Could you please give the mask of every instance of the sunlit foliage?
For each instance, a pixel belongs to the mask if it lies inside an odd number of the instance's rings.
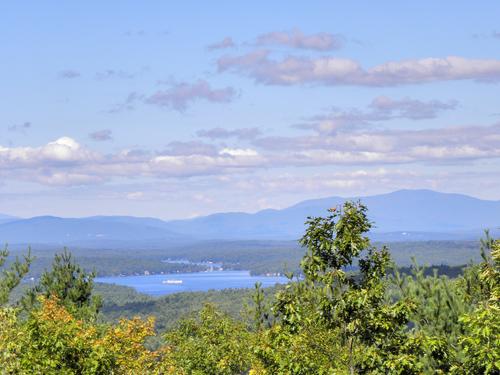
[[[272,290],[275,295],[271,298],[257,285],[245,315],[240,320],[220,311],[215,305],[207,304],[198,313],[189,315],[160,335],[156,332],[153,319],[123,319],[113,324],[99,323],[100,300],[92,296],[94,274],[83,271],[67,252],[56,256],[51,270],[45,272],[36,286],[28,291],[21,305],[8,306],[9,294],[21,281],[28,270],[32,257],[13,263],[0,277],[0,367],[3,374],[145,374],[214,375],[249,374],[253,375],[298,374],[500,374],[500,242],[486,236],[482,243],[482,264],[468,266],[462,275],[454,279],[427,271],[415,264],[410,273],[400,274],[394,267],[388,249],[374,247],[366,236],[372,225],[367,217],[367,208],[360,203],[348,202],[329,211],[328,217],[308,218],[306,232],[300,242],[306,251],[298,276],[289,275],[290,281],[286,286]],[[7,250],[0,253],[0,266],[4,265]],[[156,350],[150,348],[153,337]]]

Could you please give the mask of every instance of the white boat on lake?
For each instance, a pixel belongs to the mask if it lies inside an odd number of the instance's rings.
[[[183,282],[182,280],[170,279],[168,280],[163,280],[162,282],[163,284],[176,285],[182,284]]]

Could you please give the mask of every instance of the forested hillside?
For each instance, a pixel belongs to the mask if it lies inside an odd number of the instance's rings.
[[[462,274],[455,278],[428,272],[416,265],[402,273],[393,264],[389,248],[373,246],[367,235],[372,225],[368,218],[366,207],[358,203],[347,202],[329,211],[326,217],[309,217],[305,233],[300,242],[305,252],[300,263],[300,277],[290,275],[290,281],[286,286],[264,291],[257,285],[253,292],[247,292],[247,307],[241,306],[242,315],[229,311],[221,298],[213,298],[210,305],[186,307],[186,315],[173,325],[163,324],[164,332],[158,335],[153,318],[137,317],[115,321],[119,314],[120,297],[106,307],[94,287],[94,275],[80,267],[69,252],[56,255],[50,269],[44,272],[36,284],[26,290],[14,304],[11,294],[28,272],[32,259],[30,254],[4,268],[0,281],[0,361],[3,374],[339,374],[500,374],[500,242],[486,235],[481,244],[481,263],[469,265]],[[139,295],[129,295],[139,309],[152,301]],[[102,312],[111,313],[114,305],[116,315],[109,322],[102,322]],[[4,265],[8,250],[0,254],[0,265]],[[171,296],[173,303],[185,304],[181,297]],[[231,292],[226,292],[227,299],[232,299]],[[129,293],[124,288],[118,293]]]
[[[128,247],[119,249],[101,248],[71,248],[71,252],[80,266],[88,272],[95,271],[98,276],[109,276],[143,274],[146,270],[152,274],[202,271],[207,267],[196,263],[211,261],[223,264],[224,269],[239,270],[249,270],[252,274],[281,273],[287,271],[300,272],[300,262],[303,256],[304,250],[297,242],[287,241],[204,241],[188,245],[147,248],[149,247]],[[401,267],[410,266],[414,258],[419,264],[431,266],[445,265],[458,266],[481,261],[479,241],[417,241],[415,242],[398,242],[386,243],[391,249],[391,255],[396,264]],[[45,270],[50,268],[54,255],[62,251],[62,247],[37,245],[32,248],[33,261],[28,276],[38,278]],[[16,256],[22,257],[26,251],[24,247],[10,248],[10,256],[6,263],[10,264]],[[191,261],[166,263],[166,259]],[[384,243],[376,242],[375,246],[383,246]]]

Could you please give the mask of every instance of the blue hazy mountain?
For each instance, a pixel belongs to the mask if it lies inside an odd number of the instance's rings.
[[[309,216],[319,216],[327,214],[327,209],[341,204],[347,200],[360,200],[369,207],[369,218],[376,224],[372,232],[375,239],[402,240],[406,238],[414,240],[462,238],[475,238],[486,228],[496,229],[500,227],[500,201],[486,201],[459,194],[440,193],[428,190],[401,190],[391,193],[371,196],[346,198],[334,197],[303,201],[291,207],[280,210],[264,210],[253,214],[237,213],[216,214],[193,219],[170,222],[170,228],[177,233],[194,234],[206,238],[253,238],[286,239],[299,238],[303,232],[305,218]]]
[[[2,224],[16,220],[20,219],[18,218],[13,216],[2,214],[0,212],[0,224]]]
[[[253,214],[243,213],[220,213],[187,220],[165,221],[153,218],[117,216],[97,216],[85,218],[63,218],[48,216],[14,220],[7,218],[6,222],[0,224],[0,242],[19,243],[92,244],[116,243],[127,244],[156,241],[156,243],[182,241],[212,239],[227,240],[257,240],[298,239],[304,231],[304,222],[307,217],[325,215],[328,208],[338,206],[348,199],[360,200],[368,206],[370,219],[374,221],[376,225],[372,232],[373,239],[388,241],[416,240],[465,239],[477,239],[485,228],[491,228],[496,234],[500,225],[500,201],[490,201],[473,198],[465,195],[442,193],[426,190],[401,190],[386,194],[352,198],[332,197],[305,201],[281,210],[266,209]]]
[[[181,236],[172,232],[167,228],[166,223],[158,219],[114,216],[102,216],[83,218],[63,218],[51,216],[41,216],[33,218],[10,221],[0,225],[0,241],[8,243],[48,243],[65,245],[70,244],[79,244],[115,241],[126,243],[126,241],[163,240],[179,240]]]

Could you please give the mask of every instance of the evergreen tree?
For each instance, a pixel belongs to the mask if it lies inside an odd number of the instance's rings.
[[[460,317],[459,322],[461,326],[463,334],[459,338],[462,352],[461,361],[452,369],[457,373],[487,374],[500,374],[500,240],[488,242],[491,252],[491,257],[485,257],[485,261],[481,264],[478,279],[480,284],[478,288],[482,293],[482,297],[478,302],[473,311]]]
[[[75,263],[70,252],[65,249],[63,253],[55,255],[51,270],[43,273],[37,285],[28,291],[24,297],[22,302],[26,310],[31,310],[37,303],[38,298],[42,296],[46,298],[57,297],[58,301],[72,313],[79,318],[94,319],[99,311],[102,304],[100,296],[92,296],[94,273],[86,273],[79,265]]]
[[[7,303],[9,298],[10,292],[17,286],[18,286],[22,279],[29,271],[29,267],[33,260],[30,249],[28,249],[28,254],[24,256],[24,260],[22,261],[17,258],[9,267],[3,270],[0,279],[0,306],[1,306]],[[9,252],[6,246],[0,253],[0,269],[4,266],[8,256]]]

